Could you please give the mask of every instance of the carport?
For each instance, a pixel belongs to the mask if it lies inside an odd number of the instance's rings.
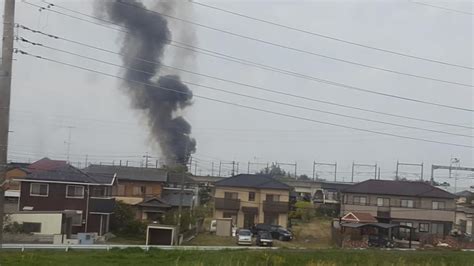
[[[410,230],[409,239],[409,248],[413,247],[412,246],[412,244],[413,232],[414,228],[409,226],[397,224],[379,223],[340,223],[342,232],[344,232],[346,228],[350,228],[359,229],[362,235],[363,233],[363,229],[370,228],[382,229],[384,231],[388,231],[388,239],[392,239],[393,232],[393,228],[403,228],[408,229]],[[383,235],[380,230],[378,230],[378,234],[379,236]]]

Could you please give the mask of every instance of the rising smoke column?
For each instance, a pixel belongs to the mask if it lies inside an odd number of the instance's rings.
[[[155,80],[160,68],[159,64],[149,62],[161,62],[165,47],[171,38],[171,34],[166,19],[158,14],[143,10],[147,8],[138,0],[119,0],[107,1],[99,0],[98,2],[108,19],[126,28],[128,33],[124,33],[122,47],[122,57],[123,65],[128,69],[124,72],[126,92],[130,98],[134,108],[143,111],[146,115],[153,139],[158,143],[166,160],[166,165],[172,165],[176,163],[185,164],[196,148],[196,140],[190,137],[191,131],[191,125],[181,116],[176,113],[192,104],[192,91],[180,81],[179,77],[175,75],[164,75]],[[164,87],[175,91],[164,90],[156,87]],[[139,82],[153,85],[146,85]]]

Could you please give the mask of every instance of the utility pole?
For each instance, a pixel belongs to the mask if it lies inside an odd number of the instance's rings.
[[[10,99],[11,95],[12,70],[13,54],[14,26],[15,0],[5,0],[4,8],[3,25],[2,61],[0,80],[0,248],[2,248],[3,238],[4,202],[5,198],[4,197],[5,193],[4,189],[7,166],[8,140],[9,128]]]
[[[68,128],[68,138],[67,142],[65,142],[67,145],[67,161],[69,164],[70,160],[70,150],[72,142],[71,143],[72,133],[72,129],[75,127],[71,126],[66,127]]]
[[[85,158],[85,167],[89,166],[88,165],[88,155],[86,155]]]
[[[185,176],[187,172],[187,167],[188,161],[192,162],[192,158],[190,155],[190,158],[183,158],[182,164],[183,168],[182,172],[180,185],[181,185],[179,197],[178,216],[177,226],[178,228],[178,235],[179,236],[181,229],[181,224],[182,210],[184,191],[185,180]],[[188,147],[186,142],[185,147],[185,151],[184,155],[188,153]],[[178,241],[179,241],[179,237],[178,237]]]
[[[211,162],[211,176],[214,176],[214,162]]]
[[[146,153],[147,154],[142,157],[145,158],[145,168],[148,168],[149,163],[149,159],[153,157],[149,155],[147,151]]]
[[[235,161],[232,161],[232,174],[230,175],[234,176],[235,174]]]
[[[220,178],[221,174],[222,163],[220,160],[219,165],[218,175]]]

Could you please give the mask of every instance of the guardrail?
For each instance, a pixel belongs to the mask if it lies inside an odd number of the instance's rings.
[[[210,250],[208,251],[217,250],[230,250],[249,249],[253,250],[264,249],[278,249],[278,247],[268,247],[246,246],[173,246],[151,245],[107,245],[103,244],[83,245],[66,245],[44,244],[4,244],[0,245],[1,249],[6,250],[19,250],[23,251],[28,250],[49,249],[64,250],[66,253],[69,249],[80,250],[104,250],[108,251],[113,249],[138,248],[148,251],[151,249],[172,250],[199,250],[203,251]]]

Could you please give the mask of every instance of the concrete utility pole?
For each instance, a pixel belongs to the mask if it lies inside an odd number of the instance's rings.
[[[5,0],[4,8],[3,25],[2,61],[0,80],[0,248],[2,248],[3,238],[4,202],[5,188],[7,165],[8,142],[9,126],[10,103],[12,74],[13,50],[14,32],[14,24],[15,0]]]

